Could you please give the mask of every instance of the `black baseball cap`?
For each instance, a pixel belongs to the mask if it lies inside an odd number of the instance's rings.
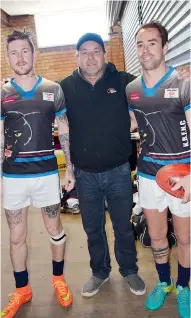
[[[80,38],[77,43],[76,48],[78,50],[79,50],[81,45],[86,42],[89,41],[93,41],[99,43],[102,48],[105,53],[105,48],[104,43],[100,35],[99,35],[95,33],[87,33],[85,34],[81,37]]]

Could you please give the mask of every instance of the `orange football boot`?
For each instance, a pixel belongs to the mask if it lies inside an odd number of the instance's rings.
[[[16,314],[20,307],[24,304],[28,302],[32,299],[32,291],[29,284],[27,286],[20,288],[16,288],[16,292],[12,294],[9,294],[9,296],[13,296],[12,297],[10,301],[1,312],[1,317],[8,318],[13,318]]]
[[[73,297],[71,292],[67,284],[64,279],[64,275],[58,276],[54,276],[53,274],[53,285],[55,289],[56,294],[59,304],[63,307],[68,307],[72,304],[73,300]]]

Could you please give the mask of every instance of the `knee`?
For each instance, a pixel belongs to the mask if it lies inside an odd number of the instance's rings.
[[[126,222],[125,223],[120,225],[120,226],[113,225],[113,227],[115,238],[116,238],[124,240],[129,240],[130,238],[130,237],[134,236],[133,232],[133,228],[131,222],[126,220]]]
[[[176,233],[175,232],[178,243],[179,246],[186,247],[190,245],[190,235],[186,235],[183,233]]]
[[[47,225],[46,227],[48,234],[52,237],[59,235],[63,228],[62,227],[60,223],[56,225]]]
[[[13,233],[15,234],[10,234],[10,239],[11,245],[19,245],[23,244],[26,240],[26,238],[27,234],[25,233]]]
[[[165,240],[167,237],[167,227],[163,228],[160,227],[159,229],[152,229],[154,228],[149,229],[149,233],[151,240],[152,241],[156,242]]]
[[[96,228],[94,229],[90,228],[86,228],[85,230],[87,237],[88,241],[88,245],[92,245],[99,244],[99,242],[102,242],[105,237],[105,231],[100,228]]]
[[[101,229],[100,229],[84,228],[85,231],[87,235],[88,239],[94,240],[100,237],[102,237],[102,234]]]

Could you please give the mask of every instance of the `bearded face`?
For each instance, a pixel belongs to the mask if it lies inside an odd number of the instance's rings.
[[[15,40],[11,42],[10,42],[8,46],[8,57],[10,65],[14,72],[18,75],[27,75],[33,70],[34,62],[34,54],[27,40]]]

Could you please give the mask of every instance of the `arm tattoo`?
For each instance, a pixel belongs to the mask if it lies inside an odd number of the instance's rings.
[[[59,139],[61,146],[62,150],[63,150],[66,161],[66,166],[70,166],[71,165],[70,152],[69,137],[69,133],[64,133],[66,134],[61,134],[59,135]]]
[[[5,210],[6,214],[7,221],[10,229],[14,229],[18,224],[22,223],[23,219],[23,214],[22,209],[17,209],[19,210]]]
[[[71,164],[70,151],[69,134],[70,133],[65,133],[61,132],[63,133],[59,133],[59,139],[61,146],[63,152],[65,157],[67,167],[73,165]],[[63,114],[59,116],[59,121],[68,125],[68,121],[67,117],[65,113],[63,113]]]
[[[50,218],[55,218],[57,217],[60,210],[60,203],[53,205],[45,207],[44,206],[44,211],[46,215]]]
[[[65,120],[68,124],[68,122],[67,118],[66,113],[64,113],[60,115],[59,118],[60,123],[61,122],[65,122]]]
[[[163,257],[167,257],[169,254],[169,248],[168,246],[165,248],[152,248],[153,255],[155,259],[162,259]]]

